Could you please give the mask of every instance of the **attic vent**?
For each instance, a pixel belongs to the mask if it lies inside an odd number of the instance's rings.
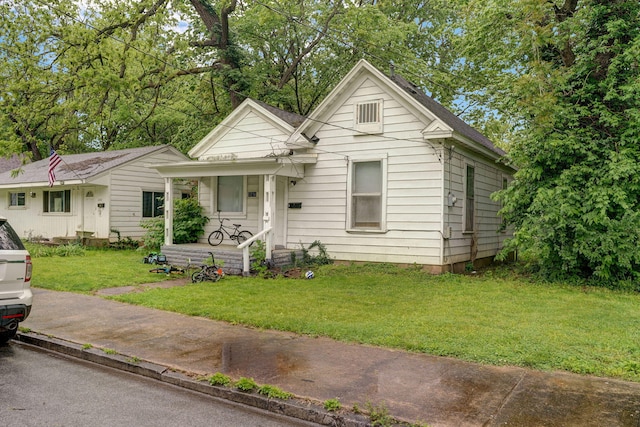
[[[355,122],[354,126],[357,131],[368,134],[375,133],[382,133],[383,127],[382,128],[383,120],[383,101],[382,99],[370,102],[359,103],[355,105]]]
[[[358,105],[358,124],[369,123],[375,123],[379,122],[379,116],[378,105],[377,101],[372,103],[366,103]]]

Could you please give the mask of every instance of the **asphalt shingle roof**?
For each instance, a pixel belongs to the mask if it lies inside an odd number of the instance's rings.
[[[494,145],[488,138],[465,122],[436,101],[427,95],[415,85],[406,80],[400,76],[395,74],[389,77],[395,84],[409,94],[421,104],[452,128],[456,132],[482,145],[486,148],[502,156],[506,154],[504,151]]]
[[[151,146],[120,150],[77,154],[60,155],[63,161],[55,170],[56,181],[90,179],[107,171],[143,156],[162,149],[167,145]],[[16,177],[12,177],[12,169],[0,173],[0,185],[34,183],[48,182],[48,172],[49,158],[27,164],[21,167],[21,171]]]

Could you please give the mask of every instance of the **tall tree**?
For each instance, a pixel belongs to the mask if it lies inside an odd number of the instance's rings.
[[[514,110],[518,115],[519,136],[510,147],[510,155],[519,168],[512,186],[498,197],[505,203],[503,214],[517,229],[510,247],[524,249],[534,254],[542,271],[551,276],[578,276],[609,284],[635,280],[640,276],[640,140],[640,3],[634,0],[566,0],[562,2],[525,0],[520,2],[522,16],[507,16],[500,21],[534,37],[513,44],[514,50],[523,54],[520,67],[513,66]],[[518,23],[507,24],[518,18]]]

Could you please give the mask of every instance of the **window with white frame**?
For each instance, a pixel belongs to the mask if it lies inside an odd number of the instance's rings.
[[[43,212],[48,213],[67,213],[71,212],[71,190],[61,190],[59,191],[43,191]]]
[[[217,180],[216,203],[216,209],[222,212],[243,214],[245,211],[245,202],[244,198],[246,181],[244,176],[219,176]]]
[[[355,122],[354,126],[357,131],[365,133],[382,133],[383,129],[383,99],[369,101],[355,104],[355,110],[354,114],[355,118]]]
[[[385,197],[385,178],[386,162],[383,158],[374,160],[355,160],[350,162],[349,179],[348,218],[348,228],[352,230],[363,230],[380,231],[384,230],[386,226]]]
[[[475,211],[475,170],[474,166],[470,165],[466,165],[465,188],[465,231],[474,231]]]
[[[9,207],[14,208],[21,208],[26,206],[26,193],[24,192],[9,192]]]
[[[148,191],[142,191],[142,218],[152,218],[164,215],[164,192]]]

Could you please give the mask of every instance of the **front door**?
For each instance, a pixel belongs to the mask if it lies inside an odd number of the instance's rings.
[[[96,200],[97,200],[94,194],[95,190],[93,187],[89,187],[85,188],[81,188],[83,196],[83,225],[84,231],[91,232],[96,232],[96,208],[97,210]]]

